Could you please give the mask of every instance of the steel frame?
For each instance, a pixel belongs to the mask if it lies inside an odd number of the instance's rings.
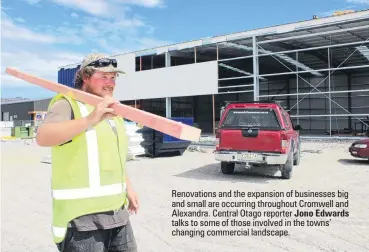
[[[332,67],[331,60],[331,49],[334,48],[353,45],[361,46],[369,43],[369,38],[363,41],[346,43],[341,43],[290,50],[271,52],[264,49],[262,45],[282,41],[327,35],[337,34],[356,30],[369,29],[369,25],[355,27],[314,33],[274,39],[258,41],[258,36],[252,36],[252,55],[222,59],[217,58],[218,64],[225,66],[223,62],[227,62],[242,59],[253,58],[253,73],[249,73],[245,76],[226,78],[219,78],[219,81],[225,81],[229,80],[253,78],[253,94],[254,100],[265,97],[283,97],[296,96],[296,103],[290,107],[289,111],[296,107],[297,112],[296,115],[291,115],[292,118],[296,118],[299,124],[299,118],[329,117],[329,134],[332,138],[332,117],[342,117],[355,118],[367,126],[369,125],[363,121],[360,117],[369,116],[369,114],[354,114],[350,112],[352,105],[348,110],[343,106],[332,99],[332,94],[345,93],[368,92],[369,96],[369,89],[334,91],[331,86],[331,77],[334,72],[338,70],[369,68],[369,64],[363,64],[355,66],[340,67],[359,49],[357,48],[336,67]],[[298,64],[296,64],[296,70],[292,69],[282,62],[281,57],[277,58],[278,55],[289,53],[295,53],[296,57],[295,61],[298,62],[298,58],[299,52],[312,51],[310,50],[327,49],[327,68],[306,70],[299,70]],[[264,79],[269,76],[280,76],[283,75],[296,75],[296,93],[265,95],[259,95],[259,79]],[[308,96],[317,94],[322,95],[329,101],[329,114],[317,115],[306,115],[300,114],[299,104]],[[289,72],[266,74],[259,74],[259,57],[271,56],[276,60],[287,68]],[[311,73],[313,72],[328,72],[328,75],[315,86],[300,75],[304,73]],[[309,85],[312,89],[310,92],[299,93],[299,82],[302,81]],[[347,113],[344,114],[336,114],[332,113],[332,103]],[[318,88],[328,78],[328,91],[323,91]],[[219,94],[240,93],[251,92],[248,90],[231,92],[219,92]],[[229,88],[242,87],[251,85],[229,86]],[[217,42],[217,55],[219,55],[219,47]],[[219,89],[227,88],[218,86]],[[223,45],[228,42],[220,42]],[[246,50],[250,51],[249,45]],[[236,42],[231,41],[232,45]],[[240,69],[234,70],[239,72]],[[241,44],[238,48],[242,48]]]
[[[166,113],[166,117],[169,118],[172,116],[172,106],[171,97],[166,97],[165,99]],[[165,55],[165,67],[170,67],[171,65],[171,57],[170,53],[166,52]]]
[[[350,33],[363,41],[347,42],[341,43],[336,41],[332,44],[320,46],[312,46],[301,48],[297,48],[291,45],[291,50],[272,51],[264,49],[264,45],[271,44],[277,42],[307,38],[322,36],[327,41],[329,35],[361,30],[365,29],[369,29],[369,24],[355,27],[339,29],[280,38],[262,40],[263,35],[254,35],[250,37],[241,39],[252,39],[252,47],[250,43],[246,46],[239,43],[238,39],[231,39],[225,42],[216,42],[216,57],[219,67],[229,69],[245,76],[218,78],[218,91],[217,95],[241,93],[253,93],[253,97],[254,101],[258,101],[262,98],[271,97],[296,97],[296,103],[289,107],[289,112],[296,107],[296,114],[291,115],[291,118],[295,118],[298,125],[301,119],[324,118],[329,117],[329,134],[332,138],[332,118],[339,120],[347,117],[351,123],[351,118],[354,118],[368,126],[360,117],[369,116],[369,114],[351,113],[350,111],[353,107],[351,103],[351,96],[348,110],[343,106],[332,99],[332,94],[347,93],[368,93],[369,97],[369,89],[349,90],[332,90],[331,76],[335,71],[340,70],[358,69],[369,68],[369,64],[361,64],[353,66],[341,66],[358,50],[358,46],[369,45],[369,38],[365,39],[360,36]],[[296,93],[260,95],[260,81],[272,76],[282,76],[285,75],[294,75],[296,79]],[[300,112],[300,104],[307,96],[321,95],[328,100],[328,109],[329,113],[324,114],[308,115]],[[327,55],[319,58],[321,60],[327,59],[327,68],[314,69],[299,62],[299,53],[321,49],[327,49]],[[259,58],[270,56],[289,70],[285,72],[263,74],[259,74]],[[229,47],[233,47],[250,52],[251,55],[229,58],[219,59],[219,45],[224,45]],[[331,50],[334,48],[346,47],[344,46],[357,46],[354,51],[339,64],[331,61]],[[252,73],[230,65],[225,63],[242,59],[252,59],[253,68]],[[323,72],[328,72],[326,77],[316,85],[312,84],[300,75],[308,73],[321,77]],[[225,82],[230,80],[245,79],[253,78],[253,84],[240,83],[239,85],[220,85],[220,82]],[[166,116],[171,118],[171,97],[166,97]],[[301,81],[309,85],[312,89],[308,92],[300,92]],[[170,67],[171,63],[170,52],[166,52],[165,56],[166,67]],[[338,114],[332,112],[332,103],[345,112]],[[328,78],[328,91],[323,91],[318,87],[327,80]],[[214,112],[215,100],[214,95],[212,95],[213,117],[213,129],[215,126],[215,116]],[[194,50],[194,63],[197,64],[197,48],[195,45]],[[285,54],[295,54],[295,60],[289,56]],[[287,62],[295,68],[293,69],[283,62]],[[231,91],[237,88],[241,88],[241,91]],[[249,87],[254,87],[251,89],[245,89]],[[327,111],[326,107],[323,111]],[[332,38],[329,42],[332,43]]]

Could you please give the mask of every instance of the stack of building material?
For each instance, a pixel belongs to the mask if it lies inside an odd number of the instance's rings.
[[[48,156],[43,156],[41,159],[41,163],[51,164],[51,155],[46,155]]]
[[[132,122],[125,121],[126,132],[128,139],[128,158],[131,159],[137,156],[143,155],[147,152],[145,152],[145,148],[143,148],[142,143],[144,140],[142,133],[140,133],[140,128],[136,123]]]
[[[12,133],[12,129],[14,126],[14,122],[12,121],[1,121],[0,124],[0,137],[3,138],[11,137]]]

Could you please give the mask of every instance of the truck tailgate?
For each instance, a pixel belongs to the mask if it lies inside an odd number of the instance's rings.
[[[281,142],[280,131],[266,130],[260,130],[256,128],[246,128],[244,129],[224,129],[219,131],[220,138],[219,147],[222,150],[236,150],[243,151],[266,152],[281,152]]]

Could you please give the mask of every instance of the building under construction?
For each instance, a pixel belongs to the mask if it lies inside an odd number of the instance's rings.
[[[369,119],[369,10],[321,18],[315,17],[311,20],[201,39],[113,56],[117,58],[119,66],[128,73],[118,78],[115,97],[123,103],[133,105],[141,109],[166,117],[193,117],[197,127],[201,128],[204,133],[213,133],[219,119],[222,101],[238,101],[269,100],[280,101],[289,112],[295,124],[302,125],[302,134],[313,135],[322,134],[331,136],[342,135],[356,135],[367,130]],[[73,87],[73,77],[78,65],[72,65],[59,68],[59,82]]]

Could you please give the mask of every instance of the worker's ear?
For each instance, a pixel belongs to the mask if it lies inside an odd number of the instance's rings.
[[[88,76],[84,76],[83,79],[84,82],[86,82],[91,78]]]

